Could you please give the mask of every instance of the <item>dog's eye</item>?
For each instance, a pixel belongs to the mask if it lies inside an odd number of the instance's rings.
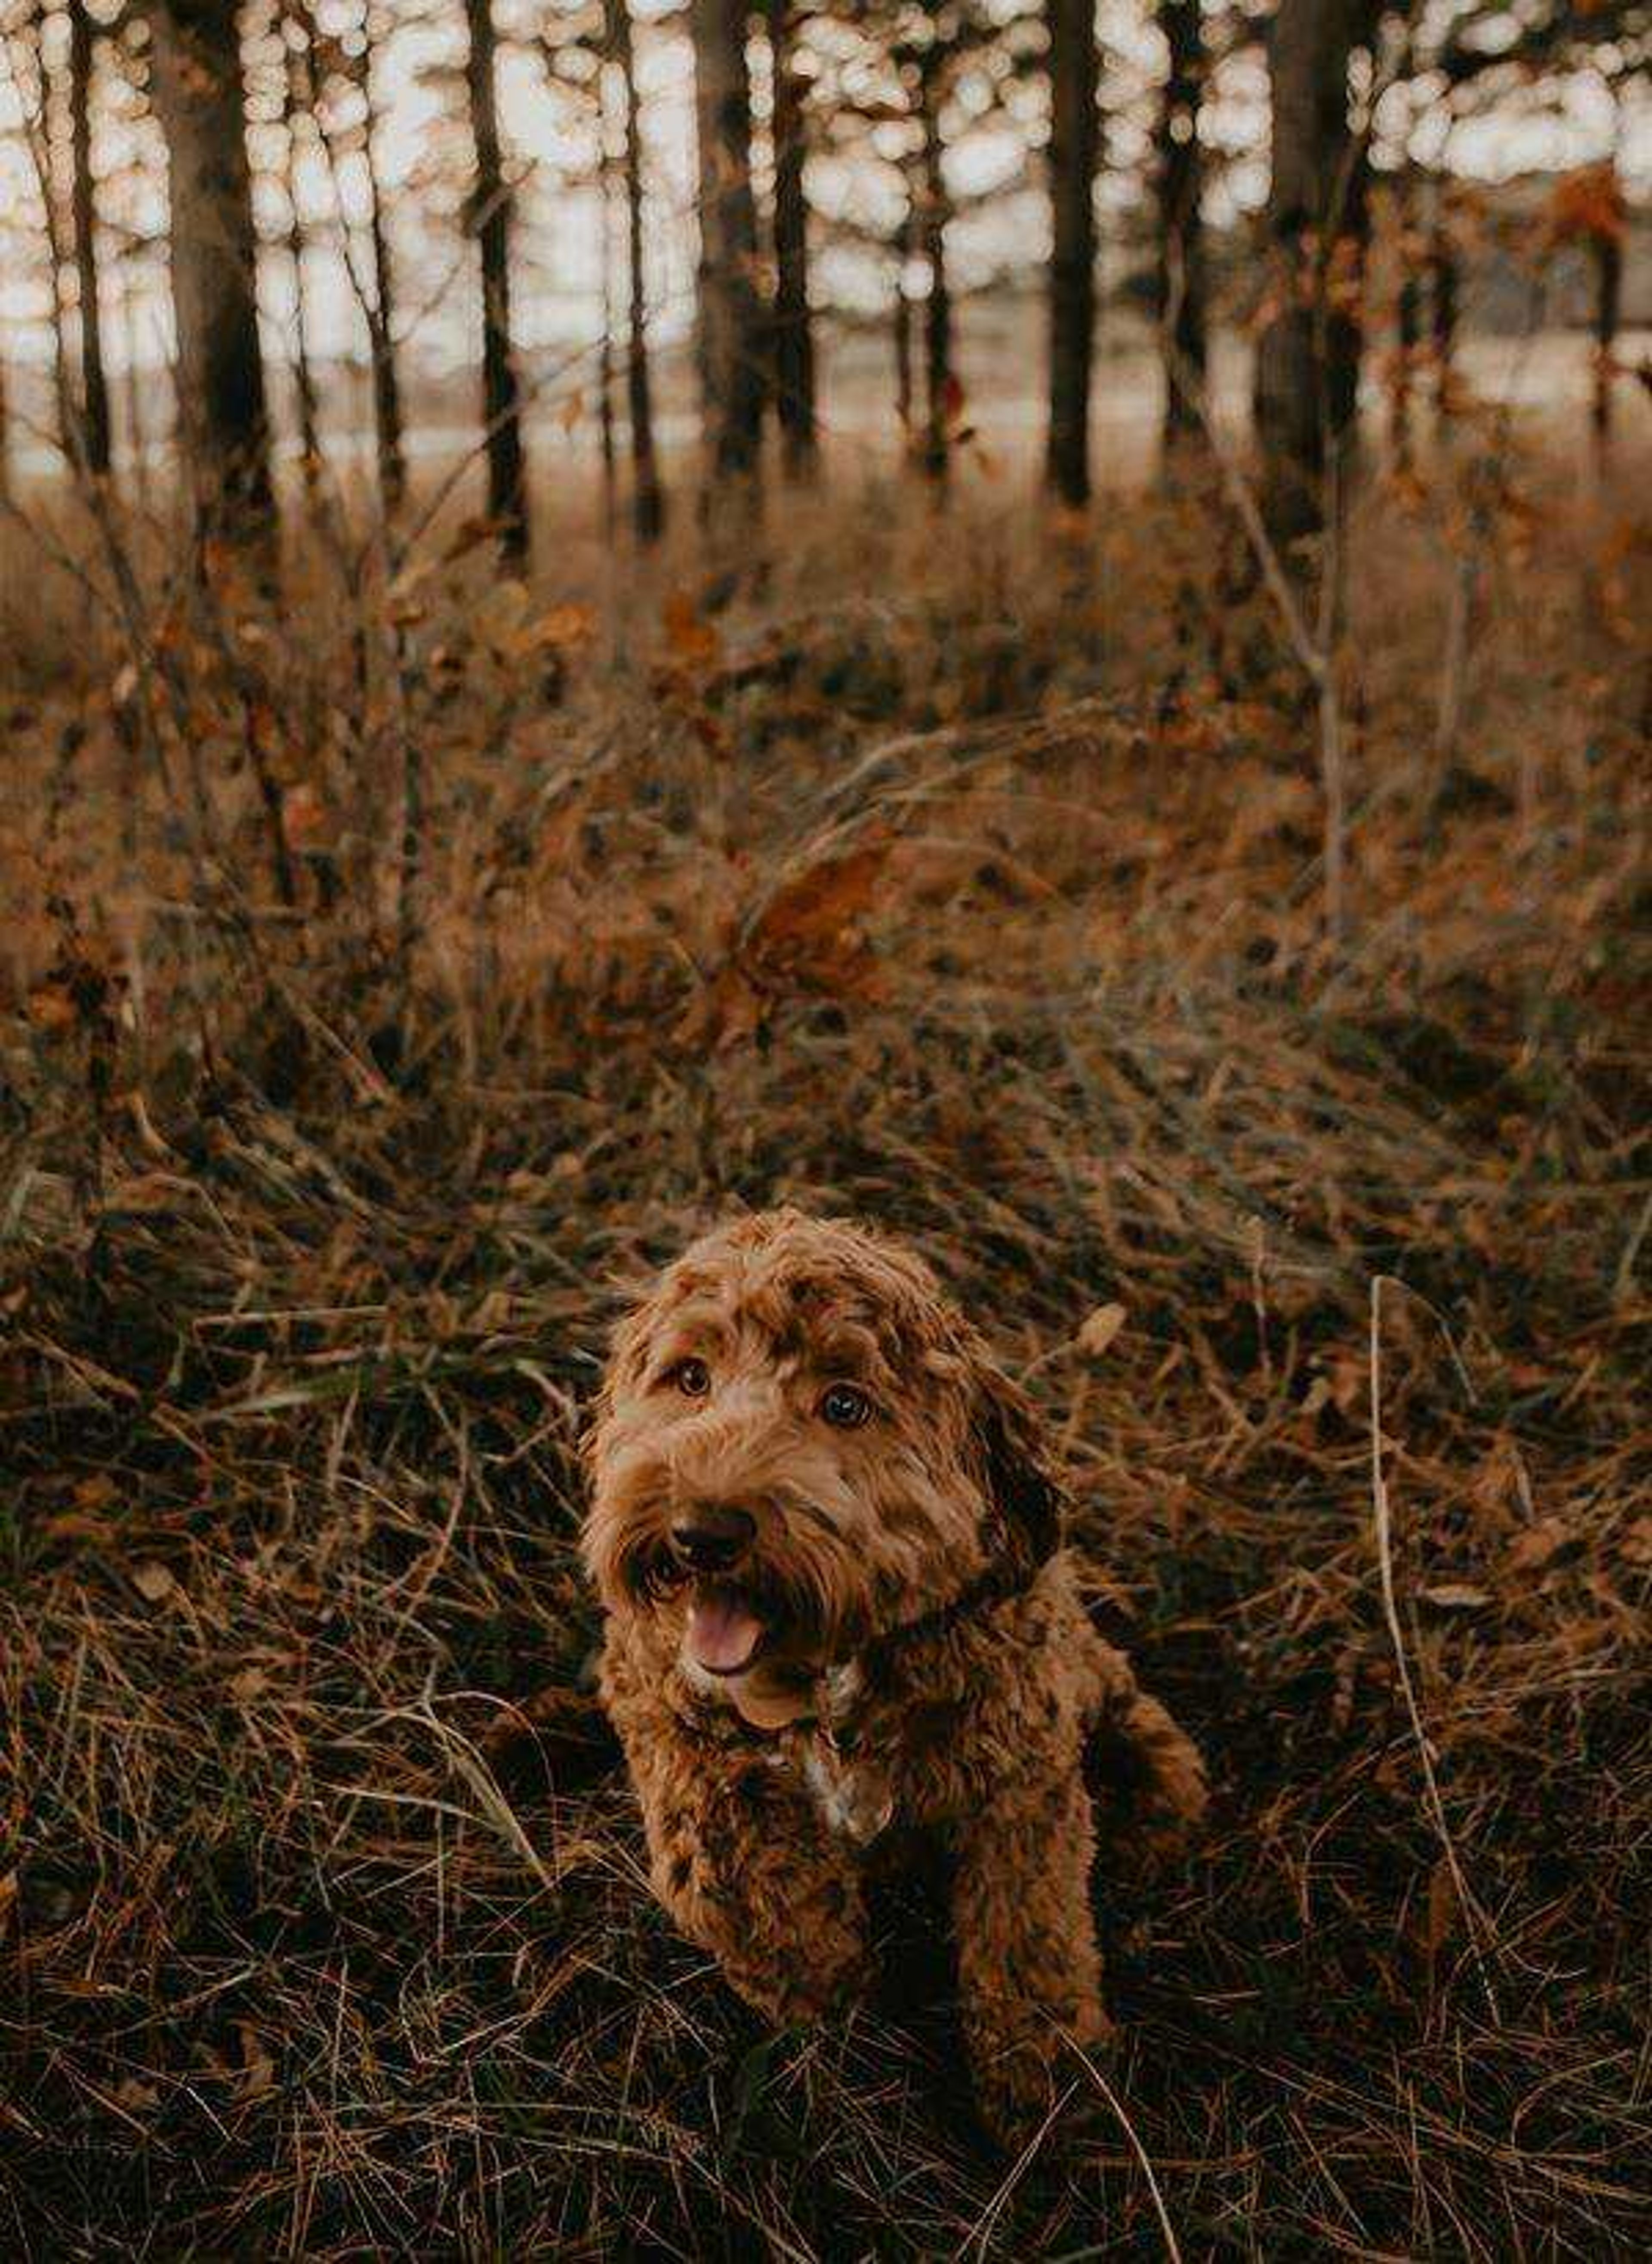
[[[705,1361],[692,1356],[678,1361],[668,1373],[666,1380],[673,1383],[685,1396],[696,1398],[705,1397],[710,1389],[710,1374]]]
[[[822,1419],[836,1427],[851,1429],[861,1427],[872,1417],[872,1403],[864,1393],[852,1385],[839,1382],[830,1386],[821,1397],[818,1411]]]

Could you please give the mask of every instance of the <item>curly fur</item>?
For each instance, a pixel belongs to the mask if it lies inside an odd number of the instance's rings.
[[[1205,1798],[1198,1752],[1084,1615],[1030,1407],[919,1259],[859,1226],[784,1210],[743,1218],[692,1244],[619,1327],[589,1444],[592,1484],[584,1554],[608,1613],[602,1687],[644,1812],[655,1891],[682,1931],[717,1956],[732,1985],[777,2022],[813,2018],[864,1992],[872,1977],[865,1890],[869,1864],[902,1826],[942,1834],[951,1852],[960,2006],[978,2094],[989,2123],[1009,2137],[1048,2109],[1066,2037],[1092,2046],[1107,2035],[1088,1883],[1095,1832],[1083,1774],[1086,1745],[1127,1757],[1145,1831],[1196,1821]],[[733,1572],[710,1579],[686,1566],[672,1533],[701,1514],[734,1512],[749,1520],[750,1541]],[[721,1602],[762,1634],[750,1660],[731,1673],[706,1669],[689,1615]],[[873,1411],[860,1428],[834,1428],[821,1411],[829,1386],[856,1385]],[[680,1388],[685,1361],[703,1363],[699,1397]]]

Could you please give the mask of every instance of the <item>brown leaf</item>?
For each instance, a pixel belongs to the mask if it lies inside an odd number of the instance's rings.
[[[1518,1535],[1504,1554],[1503,1565],[1505,1571],[1517,1574],[1539,1570],[1574,1540],[1573,1533],[1562,1519],[1552,1516],[1543,1519]]]
[[[1627,1528],[1619,1545],[1619,1552],[1626,1562],[1636,1565],[1652,1566],[1652,1516],[1645,1516],[1636,1520]]]
[[[237,2098],[249,2101],[261,2096],[272,2086],[276,2072],[275,2062],[257,2033],[244,2021],[237,2024],[242,2049],[242,2064],[235,2086]]]
[[[315,784],[304,780],[286,789],[281,797],[280,817],[282,834],[287,847],[296,853],[316,847],[324,840],[326,832],[326,814],[322,795]]]
[[[66,984],[48,980],[40,984],[29,994],[26,1009],[28,1020],[37,1028],[48,1033],[60,1033],[73,1027],[78,1020],[78,1012],[74,997]]]
[[[681,665],[691,668],[715,666],[721,652],[721,640],[714,626],[702,619],[686,591],[676,591],[667,597],[662,615],[668,649]]]
[[[747,949],[755,957],[828,950],[841,938],[844,929],[868,907],[889,858],[890,844],[887,837],[870,838],[848,852],[822,860],[782,886],[771,898],[748,934]]]
[[[177,1585],[173,1576],[167,1567],[155,1560],[146,1560],[134,1566],[131,1574],[133,1584],[147,1601],[157,1605],[172,1593]]]
[[[1119,1303],[1109,1303],[1091,1312],[1077,1330],[1075,1341],[1080,1349],[1094,1358],[1105,1354],[1126,1324],[1128,1317],[1127,1308]]]
[[[1423,1588],[1419,1592],[1423,1599],[1441,1610],[1473,1610],[1488,1607],[1495,1600],[1485,1589],[1466,1583],[1445,1583]]]
[[[1584,167],[1558,180],[1550,196],[1548,217],[1552,233],[1561,241],[1589,239],[1598,242],[1622,242],[1627,229],[1627,209],[1623,190],[1612,163]]]

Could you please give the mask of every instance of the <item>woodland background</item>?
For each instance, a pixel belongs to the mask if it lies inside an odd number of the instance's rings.
[[[0,2225],[20,2253],[1622,2256],[1648,2245],[1648,1145],[1652,9],[1606,0],[808,5],[556,0],[10,0],[0,93]],[[1006,2163],[975,2129],[935,1967],[909,1962],[904,1999],[816,2035],[764,2035],[651,1905],[633,1810],[589,1692],[596,1617],[576,1567],[578,1429],[622,1287],[729,1207],[789,1199],[872,1215],[927,1250],[1048,1412],[1098,1617],[1208,1748],[1218,1796],[1208,1841],[1156,1883],[1105,1855],[1096,1890],[1126,2047],[1105,2088],[1079,2059],[1061,2134]]]

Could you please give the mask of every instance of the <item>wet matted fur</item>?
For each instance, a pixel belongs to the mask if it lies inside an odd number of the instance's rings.
[[[1047,2110],[1072,2043],[1093,2046],[1107,2035],[1089,1886],[1095,1832],[1083,1774],[1086,1744],[1126,1760],[1143,1831],[1194,1823],[1206,1794],[1197,1751],[1085,1616],[1030,1408],[920,1259],[865,1228],[786,1209],[740,1218],[692,1244],[618,1327],[590,1441],[592,1493],[584,1554],[608,1613],[602,1686],[644,1814],[655,1890],[681,1930],[716,1956],[733,1986],[769,2017],[789,2024],[855,1998],[871,1981],[866,1888],[870,1866],[918,1829],[947,1842],[961,2013],[978,2095],[990,2124],[1009,2137]]]

